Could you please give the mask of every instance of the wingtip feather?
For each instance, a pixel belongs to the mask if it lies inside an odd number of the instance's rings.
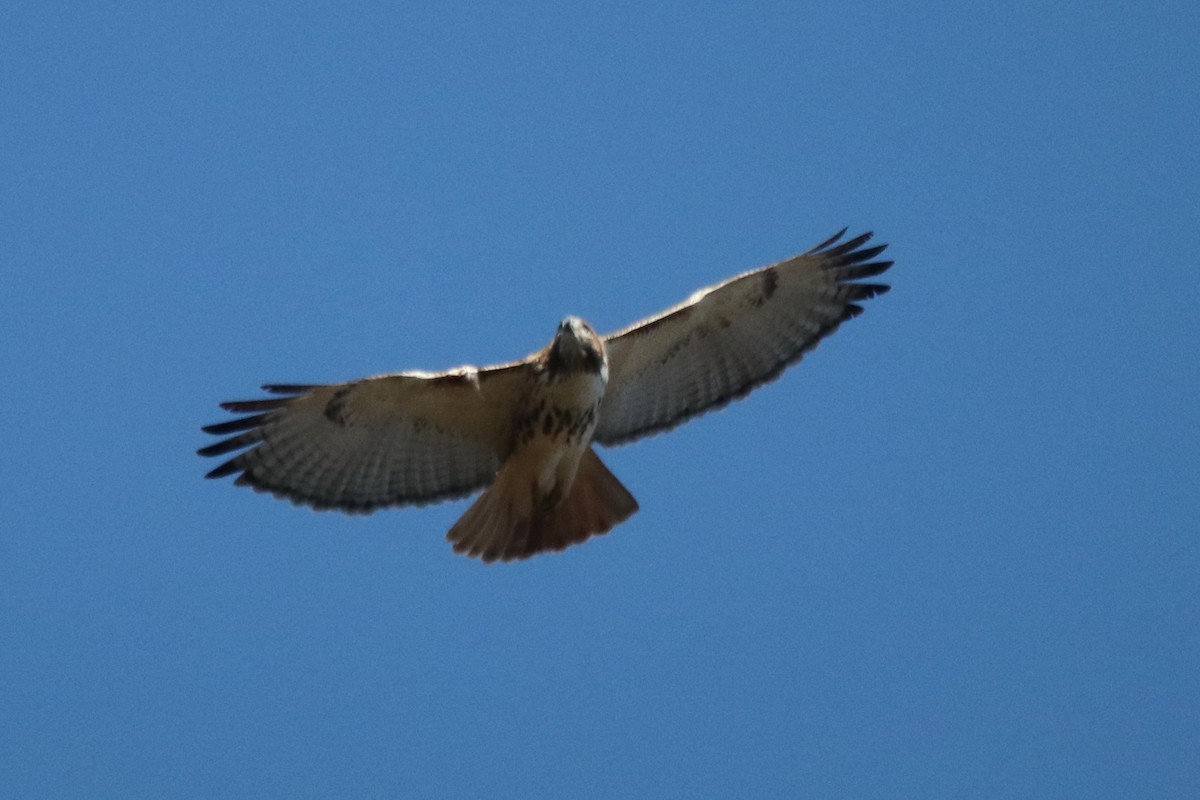
[[[234,458],[209,471],[205,476],[206,479],[217,479],[222,478],[237,472],[242,469],[240,458]],[[210,455],[201,451],[197,451],[202,455]]]
[[[204,457],[210,457],[220,455],[246,447],[260,440],[261,437],[248,434],[241,435],[222,440],[197,450],[197,454]]]
[[[842,238],[848,230],[848,226],[838,231],[832,236],[809,250],[806,254],[815,254],[834,244]]]
[[[208,425],[201,428],[203,432],[215,435],[223,435],[252,429],[257,427],[265,421],[267,414],[260,414]]]

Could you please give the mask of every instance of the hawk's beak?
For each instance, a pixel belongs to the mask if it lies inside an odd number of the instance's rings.
[[[569,318],[561,322],[558,329],[558,337],[564,342],[568,342],[575,347],[576,350],[580,349],[580,345],[583,340],[582,332],[577,321]]]
[[[554,358],[572,365],[581,365],[588,364],[597,357],[598,353],[594,342],[595,338],[586,323],[575,317],[567,317],[560,324],[551,346],[551,351]]]
[[[558,337],[559,348],[564,354],[579,355],[584,351],[581,343],[574,330],[568,326],[560,329]]]

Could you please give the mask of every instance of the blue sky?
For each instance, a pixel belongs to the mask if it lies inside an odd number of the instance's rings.
[[[0,510],[0,774],[8,797],[1194,797],[1200,795],[1200,463],[1197,227],[1200,220],[1200,15],[1192,3],[927,4],[441,4],[17,4],[0,25],[0,354],[4,502]],[[442,538],[465,502],[358,517],[320,514],[204,479],[199,426],[222,419],[217,401],[254,395],[260,382],[332,382],[384,371],[501,362],[541,347],[570,312],[610,331],[676,302],[703,285],[806,249],[845,225],[890,243],[892,289],[776,384],[671,434],[601,454],[643,507],[613,534],[562,554],[492,568],[454,555]]]

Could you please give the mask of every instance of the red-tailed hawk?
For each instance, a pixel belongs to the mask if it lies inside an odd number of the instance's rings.
[[[884,273],[893,262],[874,260],[887,246],[866,247],[870,232],[839,244],[845,230],[805,253],[703,289],[678,306],[602,338],[584,320],[567,316],[548,346],[521,361],[483,368],[463,367],[442,373],[402,372],[333,385],[267,385],[262,388],[278,397],[222,403],[224,409],[247,416],[203,428],[207,433],[232,436],[198,451],[204,457],[243,451],[207,474],[210,479],[237,474],[236,483],[321,509],[367,512],[386,506],[429,503],[486,489],[447,534],[456,551],[488,561],[524,558],[546,550],[558,550],[609,530],[639,509],[635,499],[601,461],[590,445],[617,445],[669,429],[738,398],[774,378],[863,308],[856,303],[887,291],[888,285],[854,282]]]

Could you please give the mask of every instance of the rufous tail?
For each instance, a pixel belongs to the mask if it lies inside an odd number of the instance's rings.
[[[486,561],[522,559],[547,550],[560,551],[571,545],[608,531],[638,510],[637,501],[589,447],[581,458],[574,481],[565,500],[555,507],[547,509],[538,508],[533,501],[527,473],[512,462],[503,465],[494,482],[472,505],[446,534],[456,551]]]

